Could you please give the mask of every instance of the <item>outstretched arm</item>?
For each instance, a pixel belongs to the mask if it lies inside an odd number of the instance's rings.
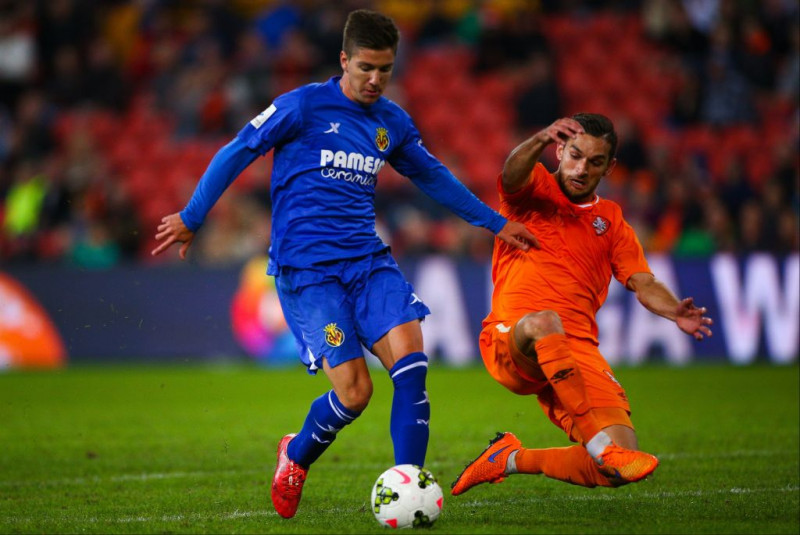
[[[557,120],[549,126],[535,134],[519,145],[510,153],[504,165],[502,177],[503,190],[507,193],[513,193],[523,188],[528,182],[530,174],[542,153],[547,146],[554,142],[564,143],[567,139],[576,137],[576,135],[584,132],[583,128],[576,120],[569,118],[562,118]]]
[[[629,278],[628,288],[635,292],[637,298],[641,304],[651,312],[671,320],[684,332],[699,340],[712,336],[712,332],[709,326],[713,324],[713,320],[703,315],[708,311],[705,307],[696,307],[691,296],[680,301],[667,287],[650,273],[636,273]]]
[[[412,179],[419,188],[432,198],[452,211],[466,221],[476,226],[481,226],[490,230],[501,240],[524,251],[531,247],[540,248],[537,238],[521,223],[514,221],[510,221],[487,206],[481,201],[450,173],[442,164],[428,173]]]
[[[174,243],[181,243],[180,258],[184,259],[197,231],[202,224],[207,214],[225,190],[242,171],[259,155],[237,137],[217,152],[197,186],[188,204],[182,212],[168,215],[162,218],[155,237],[160,244],[150,253],[155,256],[166,250]]]

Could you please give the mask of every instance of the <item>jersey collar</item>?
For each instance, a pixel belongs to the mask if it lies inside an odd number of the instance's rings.
[[[347,105],[355,109],[368,112],[377,109],[384,104],[384,98],[383,94],[376,102],[371,105],[364,105],[352,100],[345,95],[340,83],[342,76],[338,75],[330,78],[328,83],[332,85],[332,88],[341,100],[345,101]]]
[[[599,202],[600,198],[596,193],[594,198],[591,202],[582,204],[575,204],[576,207],[584,209],[589,208],[595,205]]]

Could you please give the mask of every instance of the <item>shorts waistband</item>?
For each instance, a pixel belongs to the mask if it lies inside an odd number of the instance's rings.
[[[356,262],[368,258],[377,257],[389,254],[390,252],[390,246],[386,247],[374,252],[352,257],[343,258],[316,262],[310,265],[311,268],[318,266],[325,267],[338,264],[344,262]],[[284,275],[293,271],[307,269],[302,267],[284,266],[280,266],[277,272],[281,275]]]

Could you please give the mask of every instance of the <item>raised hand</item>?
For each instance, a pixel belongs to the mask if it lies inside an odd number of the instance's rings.
[[[585,133],[580,123],[571,118],[560,118],[536,134],[542,144],[548,144],[554,142],[565,143],[569,138],[574,138],[579,134]]]

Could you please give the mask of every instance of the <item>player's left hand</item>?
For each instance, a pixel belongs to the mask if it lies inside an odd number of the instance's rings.
[[[530,232],[524,224],[514,221],[509,220],[496,236],[507,243],[524,251],[526,251],[532,246],[537,249],[540,249],[540,245],[535,235]]]
[[[706,337],[712,336],[712,332],[709,326],[713,324],[713,320],[703,315],[707,312],[706,307],[695,307],[692,296],[681,300],[677,308],[675,321],[678,327],[686,333],[692,336],[697,340],[702,340]]]
[[[182,219],[178,213],[174,213],[162,218],[161,223],[157,228],[156,240],[160,242],[158,246],[150,253],[155,256],[166,250],[175,243],[181,243],[179,254],[181,259],[185,260],[187,252],[193,241],[195,234],[185,226]]]

